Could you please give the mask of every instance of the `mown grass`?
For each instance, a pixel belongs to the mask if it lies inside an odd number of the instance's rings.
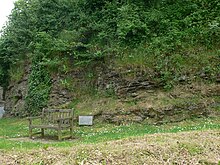
[[[117,126],[112,124],[105,124],[96,122],[93,126],[89,127],[82,127],[76,126],[74,131],[75,139],[71,140],[65,140],[60,142],[52,139],[47,139],[42,141],[38,138],[34,140],[28,140],[28,124],[25,119],[9,118],[0,120],[0,150],[9,150],[13,149],[17,150],[38,148],[57,147],[69,147],[80,144],[91,144],[127,138],[132,137],[142,136],[147,134],[164,133],[173,133],[185,131],[199,130],[220,129],[220,121],[217,117],[215,118],[203,118],[191,120],[187,120],[182,122],[176,123],[171,123],[157,126],[157,125],[134,124],[124,125]],[[46,133],[50,135],[56,135],[55,131],[47,131]]]

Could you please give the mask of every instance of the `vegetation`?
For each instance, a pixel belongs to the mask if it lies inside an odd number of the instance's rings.
[[[201,72],[206,74],[210,82],[214,81],[220,69],[218,63],[220,59],[219,42],[220,44],[220,4],[218,0],[196,0],[192,1],[188,0],[184,1],[180,0],[153,0],[149,1],[141,0],[98,0],[100,1],[92,0],[19,0],[15,3],[15,7],[12,11],[8,24],[3,30],[0,40],[0,85],[6,88],[10,80],[14,76],[10,76],[10,69],[17,65],[22,61],[27,61],[32,67],[29,80],[29,89],[27,97],[26,109],[27,113],[37,114],[40,107],[46,105],[51,84],[50,79],[51,72],[58,71],[66,74],[73,66],[84,66],[92,62],[101,62],[106,61],[109,63],[113,62],[121,66],[140,66],[144,69],[148,68],[155,73],[153,77],[166,89],[170,89],[176,83],[184,77],[189,75],[198,76]],[[32,100],[37,100],[34,104]],[[32,82],[36,79],[36,83]]]
[[[0,163],[5,164],[9,163],[14,164],[16,163],[21,164],[54,164],[58,163],[65,164],[106,164],[110,161],[113,164],[119,164],[128,163],[134,164],[145,163],[147,164],[158,163],[158,164],[167,162],[172,163],[188,162],[194,164],[215,164],[219,162],[219,137],[220,121],[216,118],[204,118],[192,120],[188,120],[177,123],[172,123],[158,126],[148,125],[133,124],[117,126],[109,124],[98,123],[95,120],[95,124],[91,127],[81,127],[75,126],[74,133],[75,139],[71,140],[67,140],[60,142],[52,139],[48,136],[43,139],[36,138],[32,140],[28,138],[28,133],[27,120],[14,118],[10,119],[0,119]],[[50,132],[50,135],[57,135],[53,132]]]
[[[101,122],[97,116],[92,127],[81,127],[75,126],[74,133],[75,139],[60,142],[53,140],[48,136],[44,139],[36,138],[32,140],[28,138],[28,127],[27,120],[14,118],[4,118],[0,120],[0,164],[150,164],[219,164],[220,153],[219,148],[219,132],[220,126],[219,115],[219,103],[218,84],[214,84],[220,72],[220,4],[219,0],[95,0],[17,0],[9,18],[7,25],[1,32],[0,41],[0,85],[6,89],[11,82],[17,83],[28,74],[28,89],[25,101],[25,108],[21,115],[37,115],[43,107],[47,106],[53,83],[53,77],[59,75],[58,86],[64,89],[75,93],[77,97],[69,104],[59,105],[63,108],[69,106],[76,108],[76,115],[92,113],[99,115],[105,108],[112,112],[121,109],[125,111],[137,105],[149,108],[154,106],[158,108],[175,105],[184,104],[190,102],[207,104],[207,110],[213,110],[212,118],[201,118],[186,120],[176,123],[168,123],[161,125],[138,124],[133,123],[117,125]],[[100,66],[112,69],[120,73],[122,77],[134,79],[139,70],[143,71],[143,76],[158,84],[168,91],[155,90],[153,94],[147,92],[140,94],[139,101],[132,96],[120,101],[111,85],[106,91],[98,93],[94,81],[98,76],[93,66]],[[87,81],[85,86],[74,80],[71,75],[73,70],[80,72],[85,70],[84,76]],[[178,85],[183,82],[189,82],[189,85]],[[93,97],[86,97],[89,92]],[[52,130],[49,135],[56,135]]]
[[[149,125],[133,124],[116,126],[112,124],[104,124],[97,121],[95,125],[91,127],[81,127],[75,126],[74,133],[75,139],[72,141],[65,140],[67,141],[58,142],[51,137],[51,135],[55,137],[57,133],[49,130],[46,131],[46,136],[48,143],[45,144],[43,140],[37,138],[34,140],[28,140],[28,124],[26,119],[15,119],[9,118],[7,119],[1,119],[0,122],[1,126],[0,131],[0,149],[8,150],[13,149],[19,150],[28,149],[50,147],[69,147],[81,144],[95,144],[103,142],[106,142],[114,140],[125,139],[132,137],[139,137],[143,136],[147,134],[162,133],[174,133],[187,131],[216,130],[220,130],[220,124],[217,118],[200,119],[188,120],[178,123],[173,123],[161,125]]]

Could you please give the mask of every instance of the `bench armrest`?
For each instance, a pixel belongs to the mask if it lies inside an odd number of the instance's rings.
[[[29,122],[29,126],[33,125],[32,124],[32,121],[35,119],[42,119],[42,116],[37,116],[35,117],[29,117],[27,118]]]

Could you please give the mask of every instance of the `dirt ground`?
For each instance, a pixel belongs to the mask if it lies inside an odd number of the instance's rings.
[[[220,165],[220,130],[212,130],[208,131],[195,131],[176,133],[166,133],[146,135],[142,137],[131,138],[103,143],[93,144],[83,144],[72,147],[58,148],[53,147],[29,150],[15,151],[0,151],[0,165],[33,164],[51,164],[56,165],[73,164],[86,165],[111,164],[115,165],[132,164],[147,164],[151,165],[154,164],[158,165],[165,164],[173,164],[182,165],[189,164],[216,165]]]

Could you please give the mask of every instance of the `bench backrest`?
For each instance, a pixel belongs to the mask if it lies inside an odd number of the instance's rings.
[[[42,123],[47,124],[57,124],[57,120],[60,119],[69,118],[73,118],[73,109],[43,109],[42,114]]]

